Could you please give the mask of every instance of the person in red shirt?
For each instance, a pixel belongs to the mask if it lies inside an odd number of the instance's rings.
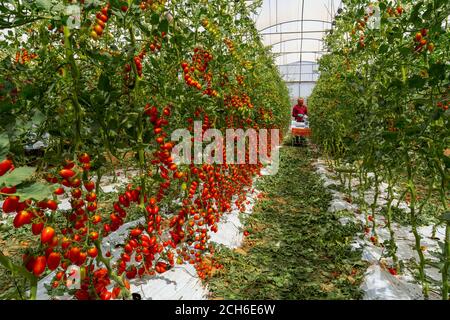
[[[303,98],[299,98],[297,102],[299,102],[293,108],[292,115],[297,122],[303,122],[304,120],[304,118],[303,117],[308,114],[307,106],[303,104],[305,103],[304,102]]]

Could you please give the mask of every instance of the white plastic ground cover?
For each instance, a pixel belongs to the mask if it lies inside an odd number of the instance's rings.
[[[133,279],[130,283],[130,292],[139,294],[142,300],[206,300],[209,294],[207,288],[202,285],[201,279],[197,276],[195,268],[189,264],[178,265],[164,273],[150,277],[144,277],[140,279]],[[50,284],[54,275],[53,273],[38,281],[37,300],[48,300],[51,298],[47,293],[45,286]],[[69,300],[73,298],[67,294],[54,298],[60,300]]]
[[[233,200],[233,204],[231,213],[223,216],[221,221],[218,224],[218,233],[210,233],[210,241],[219,244],[221,244],[229,248],[234,249],[240,247],[242,244],[244,235],[243,234],[243,225],[240,218],[241,213],[239,209],[235,206]],[[244,212],[241,214],[251,214],[254,205],[260,192],[257,190],[253,189],[247,192],[246,198],[244,202]]]
[[[383,257],[383,248],[374,245],[364,234],[357,234],[351,245],[355,249],[362,249],[362,260],[371,263],[366,272],[361,287],[364,293],[364,299],[371,300],[412,300],[423,299],[422,289],[413,276],[413,270],[406,270],[403,275],[393,276],[383,266],[392,262],[390,258]],[[328,210],[332,212],[346,211],[353,212],[353,216],[339,218],[339,222],[344,225],[350,222],[365,223],[365,218],[363,214],[359,213],[358,206],[347,202],[343,193],[331,189],[332,185],[339,186],[340,182],[324,161],[319,159],[315,165],[317,174],[322,178],[324,186],[328,188],[333,197]],[[398,247],[397,252],[398,259],[406,263],[413,260],[418,261],[418,255],[414,248],[415,239],[409,228],[394,222],[391,226],[395,232],[395,239]],[[432,238],[432,226],[418,227],[418,231],[422,238],[421,243],[426,249],[424,255],[429,261],[438,261],[431,253],[440,251],[438,240],[443,241],[445,236],[445,227],[438,227],[434,238]],[[386,226],[385,218],[381,216],[376,217],[378,239],[380,243],[390,238],[389,232]],[[381,183],[380,185],[376,211],[380,211],[382,206],[386,204],[387,192],[387,183]],[[426,267],[427,276],[437,281],[441,280],[440,270],[433,267]],[[395,200],[393,205],[408,212],[409,208],[406,202]],[[365,195],[365,201],[370,205],[374,200],[374,190],[369,190]],[[441,299],[437,293],[431,292],[430,299]],[[351,183],[354,187],[360,183],[354,178]],[[354,192],[353,196],[358,197]]]
[[[193,265],[187,263],[176,266],[163,274],[130,280],[131,293],[137,293],[145,300],[201,300],[208,299],[209,293],[207,287],[203,286],[202,282],[198,276]],[[247,215],[251,213],[260,193],[257,189],[247,190],[246,198],[244,202],[244,210],[242,213],[236,206],[233,199],[232,211],[228,214],[224,215],[218,225],[218,233],[211,232],[209,241],[224,245],[229,248],[234,249],[240,247],[243,241],[243,225],[240,219],[241,215]],[[142,218],[123,225],[117,230],[102,240],[102,250],[111,252],[113,262],[117,260],[120,256],[120,250],[116,249],[116,246],[122,244],[125,238],[128,234],[128,230],[146,220]],[[52,298],[48,296],[45,284],[50,285],[55,273],[51,273],[39,281],[38,285],[37,296],[37,300],[47,300]],[[70,204],[63,199],[61,207],[65,209],[70,209]],[[62,300],[72,299],[67,295],[56,298]],[[103,185],[102,189],[111,190],[110,185]]]
[[[189,264],[182,264],[184,265],[179,265],[164,273],[156,276],[133,280],[130,284],[131,288],[130,287],[131,292],[140,294],[142,300],[206,300],[208,297],[208,290],[202,285],[202,281],[197,275],[195,268]]]
[[[130,281],[130,292],[139,294],[143,300],[202,300],[207,298],[208,291],[203,287],[200,278],[197,276],[195,268],[186,262],[185,264],[176,266],[170,270],[162,274],[134,279]],[[128,234],[128,230],[139,224],[144,222],[146,218],[142,218],[122,225],[119,229],[112,233],[102,241],[102,250],[110,250],[113,262],[117,260],[120,256],[120,250],[116,249],[116,245],[123,244],[124,240]]]
[[[140,293],[143,299],[152,300],[203,300],[208,299],[209,291],[203,286],[201,281],[197,275],[195,268],[189,264],[184,264],[174,268],[163,274],[156,277],[150,277],[131,281],[131,291]],[[243,213],[234,205],[230,214],[227,214],[222,217],[222,221],[218,223],[218,233],[211,232],[209,241],[220,244],[232,249],[240,247],[243,241],[243,226],[240,219],[241,214],[251,214],[254,205],[259,193],[257,190],[249,190],[244,203],[245,208]]]
[[[419,286],[409,283],[398,276],[394,276],[384,270],[378,264],[373,264],[366,271],[364,280],[361,286],[362,290],[365,292],[364,299],[369,300],[418,300],[423,298],[421,289]]]

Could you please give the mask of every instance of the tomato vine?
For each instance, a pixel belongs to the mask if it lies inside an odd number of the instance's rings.
[[[32,2],[5,1],[0,6],[5,15],[0,19],[0,27],[6,31],[0,43],[0,121],[1,195],[4,212],[14,216],[14,227],[27,229],[35,237],[42,237],[36,246],[27,249],[23,257],[23,265],[13,264],[10,258],[0,253],[0,265],[27,279],[31,287],[30,298],[36,298],[37,281],[50,270],[55,272],[51,287],[55,294],[69,293],[78,299],[99,299],[130,298],[130,279],[166,272],[177,263],[188,262],[195,265],[201,278],[205,278],[214,265],[213,247],[208,244],[209,232],[217,232],[219,219],[234,207],[243,208],[243,195],[263,164],[227,165],[176,165],[170,155],[174,143],[169,139],[174,129],[187,128],[193,133],[193,121],[202,121],[202,131],[215,128],[225,132],[225,128],[284,128],[289,120],[289,100],[287,90],[273,62],[273,58],[264,47],[250,17],[258,5],[220,0],[124,1],[43,1]],[[100,203],[101,180],[105,173],[130,167],[138,169],[138,174],[113,203]],[[143,219],[127,235],[118,259],[112,259],[112,253],[104,249],[102,240],[127,222],[130,210],[137,210]],[[81,267],[81,289],[65,290],[65,271],[71,264]],[[69,198],[70,208],[62,211],[57,205],[64,198]],[[24,147],[37,142],[44,147],[30,152]],[[69,6],[79,11],[68,11]]]
[[[450,8],[448,1],[343,1],[345,5],[336,18],[336,26],[325,40],[330,52],[320,60],[321,77],[310,99],[312,125],[316,139],[327,153],[335,159],[337,168],[348,166],[351,174],[359,174],[359,196],[362,204],[367,185],[363,181],[370,171],[374,174],[375,198],[379,196],[378,188],[380,179],[388,182],[387,223],[391,237],[388,244],[390,254],[393,258],[395,271],[400,269],[396,254],[395,233],[392,228],[394,188],[401,187],[401,200],[405,199],[409,205],[409,220],[415,240],[415,248],[419,259],[418,270],[425,297],[429,295],[429,282],[426,275],[426,267],[429,263],[423,253],[422,237],[418,231],[417,221],[420,217],[423,209],[429,203],[432,195],[440,201],[438,205],[437,225],[444,225],[446,229],[440,257],[440,269],[442,276],[442,298],[448,300],[450,255],[450,218],[448,210],[449,172],[450,165],[449,150],[449,113],[448,109],[450,82],[448,67],[450,45],[448,19]],[[374,206],[371,214],[372,226],[372,240],[377,243]],[[418,185],[426,190],[418,194]]]

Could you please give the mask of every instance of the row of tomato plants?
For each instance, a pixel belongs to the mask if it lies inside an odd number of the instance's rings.
[[[409,206],[409,222],[415,241],[415,249],[419,258],[417,266],[418,278],[423,287],[424,296],[428,298],[430,281],[426,274],[426,267],[434,264],[441,272],[441,295],[446,301],[449,297],[450,248],[449,181],[450,156],[449,151],[449,93],[450,73],[448,69],[450,44],[448,20],[450,9],[448,1],[382,1],[346,0],[336,19],[336,26],[325,40],[330,52],[320,60],[321,77],[310,99],[312,112],[311,122],[316,138],[327,154],[335,160],[334,165],[341,175],[359,179],[357,190],[360,206],[366,214],[366,225],[374,243],[384,246],[393,263],[390,269],[393,274],[403,272],[397,253],[393,216],[399,200],[406,200]],[[435,263],[426,257],[418,222],[431,207],[434,212],[434,235],[438,226],[445,226],[444,240],[440,242],[439,263]],[[380,184],[384,181],[388,183],[387,202],[385,210],[386,225],[390,232],[390,240],[378,244],[376,229],[377,201],[380,195]],[[374,202],[368,206],[364,200],[364,194],[371,184],[375,190]],[[368,179],[368,172],[374,173],[374,178]],[[395,189],[400,193],[396,200]],[[348,179],[349,193],[352,188]]]
[[[26,3],[8,2],[1,6],[5,14],[0,25],[8,29],[1,44],[1,83],[0,182],[3,212],[10,216],[14,227],[27,229],[38,241],[24,252],[21,264],[0,252],[0,265],[30,282],[30,298],[36,298],[38,280],[50,270],[55,272],[49,289],[53,296],[68,293],[79,299],[95,299],[130,298],[130,279],[166,272],[177,263],[189,262],[195,266],[201,279],[207,277],[212,268],[220,268],[211,256],[215,250],[208,242],[210,232],[217,232],[219,219],[235,207],[243,209],[246,188],[250,187],[263,164],[204,164],[176,165],[171,155],[175,142],[171,141],[171,132],[182,127],[194,133],[194,121],[202,121],[202,133],[211,128],[224,131],[228,128],[283,128],[288,122],[289,97],[272,59],[262,44],[249,14],[259,5],[221,0],[69,1],[57,4],[49,0]],[[112,204],[98,202],[102,176],[125,165],[135,167],[139,173]],[[137,211],[145,222],[132,227],[120,249],[120,257],[114,260],[111,251],[103,251],[102,240],[127,222],[130,211]],[[78,265],[82,272],[81,288],[69,291],[64,284],[69,265]],[[26,152],[26,144],[44,141],[45,147],[38,152]],[[57,205],[64,198],[69,198],[70,210],[60,210]],[[79,9],[79,17],[66,10],[69,5]]]

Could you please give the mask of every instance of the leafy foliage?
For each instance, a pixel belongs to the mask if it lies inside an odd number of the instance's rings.
[[[420,258],[420,272],[425,295],[427,291],[424,267],[426,263],[420,244],[421,238],[416,228],[429,204],[432,200],[438,210],[433,210],[435,220],[447,210],[450,182],[449,177],[450,149],[450,111],[448,107],[450,90],[450,70],[448,66],[450,47],[448,18],[450,10],[450,2],[429,0],[392,2],[383,0],[375,2],[362,0],[346,0],[343,11],[336,18],[336,27],[325,37],[329,53],[321,58],[320,65],[321,75],[309,101],[311,112],[310,120],[316,140],[327,154],[335,158],[337,164],[345,163],[356,169],[361,178],[370,172],[387,181],[390,186],[399,185],[410,208],[410,214],[394,219],[403,221],[407,218],[416,239],[416,251]],[[448,271],[450,264],[450,225],[446,222],[447,228],[442,265],[442,291],[444,300],[448,298]],[[390,225],[392,210],[388,207],[386,211]],[[363,192],[364,186],[360,185],[359,190]],[[394,237],[390,243],[394,247]]]
[[[327,211],[331,197],[323,186],[319,177],[314,173],[310,163],[313,159],[310,151],[285,146],[281,151],[280,169],[277,175],[262,177],[257,188],[263,192],[264,198],[258,203],[253,212],[247,219],[245,229],[252,231],[244,243],[243,250],[232,250],[222,247],[218,251],[219,261],[224,264],[224,269],[217,274],[207,283],[214,296],[229,299],[357,299],[362,296],[358,288],[364,271],[364,265],[361,261],[361,251],[352,251],[349,242],[360,227],[354,224],[341,225],[336,215]]]

